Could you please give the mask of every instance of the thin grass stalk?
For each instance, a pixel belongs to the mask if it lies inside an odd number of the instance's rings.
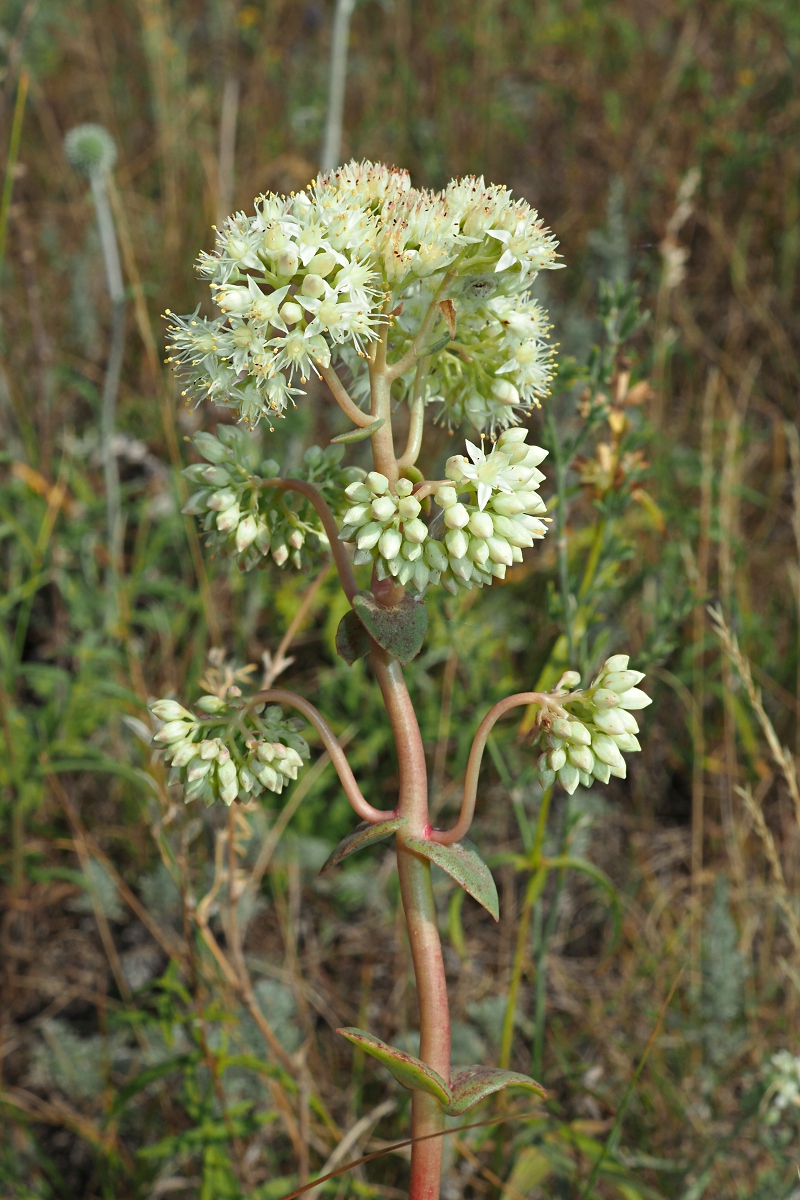
[[[0,199],[0,285],[2,280],[7,240],[8,224],[16,169],[19,152],[27,95],[29,87],[29,71],[23,66],[20,72],[10,134],[2,192]]]
[[[787,421],[784,426],[789,447],[792,478],[792,527],[795,541],[797,560],[789,568],[794,595],[796,611],[797,660],[796,669],[796,724],[795,747],[796,754],[800,759],[800,435],[795,424]]]
[[[322,171],[334,170],[340,164],[343,132],[349,32],[350,23],[356,0],[336,0],[332,32],[328,97],[324,135],[320,158],[320,167]]]

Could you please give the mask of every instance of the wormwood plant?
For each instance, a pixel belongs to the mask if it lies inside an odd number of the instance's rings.
[[[625,655],[610,657],[586,689],[577,672],[567,669],[549,692],[521,691],[497,703],[484,717],[471,744],[459,818],[449,830],[434,829],[429,819],[425,751],[402,669],[420,651],[426,631],[425,591],[441,585],[453,593],[491,585],[548,531],[539,490],[546,451],[529,444],[521,419],[546,396],[554,365],[546,314],[528,291],[539,270],[557,268],[556,241],[527,203],[480,179],[454,180],[441,194],[412,189],[407,173],[365,161],[320,176],[307,190],[295,196],[261,195],[252,216],[236,213],[218,234],[215,251],[198,259],[221,316],[170,316],[170,359],[185,381],[185,395],[227,406],[241,422],[193,438],[202,461],[185,472],[198,487],[187,508],[200,518],[212,547],[230,550],[245,570],[272,561],[304,572],[320,557],[331,554],[350,607],[337,630],[337,650],[348,663],[369,656],[393,731],[399,765],[397,804],[381,811],[364,795],[327,721],[307,699],[280,687],[244,695],[238,684],[200,697],[192,712],[171,698],[153,703],[153,715],[164,723],[155,737],[186,800],[251,806],[296,778],[309,754],[295,711],[316,729],[360,823],[333,853],[326,866],[392,834],[420,1004],[420,1057],[397,1050],[360,1028],[342,1029],[343,1036],[385,1065],[412,1094],[411,1197],[438,1197],[445,1114],[459,1116],[493,1093],[512,1085],[542,1093],[541,1084],[519,1073],[480,1065],[451,1071],[448,999],[431,880],[433,862],[497,918],[498,900],[493,878],[468,835],[476,803],[481,759],[492,728],[502,715],[523,706],[545,796],[557,783],[568,792],[626,774],[623,752],[639,750],[634,712],[650,703]],[[354,426],[324,450],[312,446],[296,476],[284,477],[270,459],[254,470],[247,429],[286,417],[314,372]],[[428,413],[451,428],[468,422],[480,438],[446,460],[443,479],[425,479],[418,468]],[[345,447],[370,440],[373,470],[342,466]],[[409,434],[401,453],[394,445],[403,407]]]

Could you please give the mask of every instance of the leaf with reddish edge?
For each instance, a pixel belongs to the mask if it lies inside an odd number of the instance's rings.
[[[424,603],[406,594],[397,606],[385,607],[377,601],[371,592],[357,592],[352,599],[352,605],[363,625],[374,640],[402,664],[407,665],[418,653],[422,646],[427,626],[428,614]]]
[[[499,920],[499,899],[494,879],[475,845],[466,838],[451,845],[444,845],[422,838],[410,838],[403,843],[411,850],[424,856],[448,873],[458,884],[490,913],[495,920]]]
[[[349,834],[341,841],[320,869],[319,875],[342,861],[353,853],[389,836],[408,821],[405,817],[396,816],[377,823],[362,822]]]
[[[532,1079],[522,1074],[501,1069],[477,1065],[462,1068],[453,1075],[451,1085],[452,1099],[446,1110],[449,1115],[459,1116],[465,1113],[485,1098],[508,1087],[519,1087],[546,1095],[544,1087]]]
[[[370,647],[369,636],[364,626],[354,611],[350,609],[344,614],[337,628],[335,643],[337,652],[345,661],[348,665],[352,666],[354,662],[368,654]]]
[[[403,1086],[411,1090],[422,1090],[434,1096],[442,1105],[446,1106],[452,1101],[452,1093],[446,1082],[431,1068],[415,1057],[388,1045],[373,1035],[356,1028],[338,1028],[337,1032],[383,1064]]]

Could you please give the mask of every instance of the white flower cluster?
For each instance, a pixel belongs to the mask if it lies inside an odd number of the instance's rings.
[[[538,270],[556,268],[556,241],[524,199],[514,199],[507,190],[474,178],[453,181],[442,193],[411,188],[407,173],[378,164],[354,162],[316,179],[305,191],[288,197],[271,194],[257,198],[254,216],[240,212],[227,219],[212,254],[201,254],[198,269],[209,281],[222,317],[170,316],[170,358],[186,381],[185,393],[235,408],[247,424],[282,415],[313,371],[319,374],[337,355],[354,367],[392,315],[389,337],[390,359],[406,351],[428,309],[438,300],[448,299],[458,327],[457,336],[439,313],[428,345],[419,349],[431,377],[426,386],[427,397],[441,399],[451,420],[469,419],[478,428],[505,428],[547,392],[551,363],[545,315],[526,293]]]
[[[626,765],[622,752],[638,751],[641,747],[637,739],[638,725],[631,712],[648,706],[652,699],[637,687],[644,677],[643,673],[628,669],[629,657],[620,653],[608,659],[587,690],[573,691],[580,682],[580,676],[571,670],[565,673],[545,706],[537,714],[539,732],[534,743],[545,747],[538,762],[540,782],[546,787],[557,781],[572,795],[579,783],[589,788],[596,779],[606,784],[611,776],[625,779]]]
[[[467,441],[469,458],[459,455],[449,458],[445,474],[454,483],[440,486],[434,494],[446,532],[440,541],[421,517],[422,506],[409,480],[400,478],[392,495],[386,476],[374,471],[344,490],[353,505],[345,512],[340,539],[356,543],[355,565],[374,561],[378,578],[395,577],[401,585],[411,584],[421,593],[429,583],[441,583],[452,592],[492,583],[492,578],[504,578],[507,566],[522,559],[522,549],[545,535],[546,525],[535,515],[546,511],[537,489],[544,476],[537,468],[548,452],[525,444],[527,431],[519,427],[505,431],[488,455]]]
[[[776,1125],[785,1113],[793,1108],[797,1109],[797,1115],[800,1116],[800,1056],[796,1056],[787,1050],[782,1050],[771,1056],[770,1084],[768,1092],[770,1104],[766,1114],[766,1124]]]
[[[217,426],[218,437],[201,431],[193,439],[194,448],[206,459],[206,464],[194,464],[182,472],[190,481],[201,486],[190,498],[182,511],[202,518],[210,549],[239,556],[242,567],[247,570],[259,564],[269,554],[278,567],[289,563],[299,569],[309,564],[311,555],[329,552],[329,543],[318,515],[312,504],[299,494],[262,486],[263,480],[279,476],[279,465],[273,460],[265,460],[256,473],[251,467],[251,435],[236,426]],[[362,469],[339,467],[345,449],[340,446],[312,447],[305,452],[303,464],[292,474],[316,485],[336,514],[342,512],[344,487],[363,476]]]
[[[153,741],[163,747],[165,759],[171,763],[170,784],[183,783],[185,803],[198,798],[208,806],[221,799],[226,805],[260,795],[266,790],[279,794],[287,782],[295,779],[309,752],[307,744],[295,731],[303,723],[293,719],[285,721],[280,708],[257,705],[247,711],[242,701],[205,694],[195,705],[206,715],[198,718],[174,700],[162,699],[149,706],[153,715],[165,723],[155,735]]]

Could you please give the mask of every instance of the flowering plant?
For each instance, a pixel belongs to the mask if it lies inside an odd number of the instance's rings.
[[[300,195],[258,197],[254,215],[234,214],[219,232],[214,253],[200,255],[199,273],[209,280],[219,316],[170,316],[170,355],[190,398],[231,408],[241,424],[195,435],[194,446],[203,460],[185,472],[198,488],[186,509],[201,518],[212,545],[236,555],[245,569],[265,562],[303,569],[313,555],[332,554],[350,608],[338,628],[337,648],[348,663],[369,656],[398,746],[399,786],[396,807],[381,811],[365,797],[331,728],[309,701],[286,689],[270,687],[244,698],[238,686],[198,700],[199,716],[170,699],[153,704],[153,715],[165,723],[156,736],[187,799],[249,804],[266,789],[277,793],[296,776],[309,750],[283,708],[292,708],[316,728],[361,824],[332,854],[328,866],[376,840],[393,836],[419,998],[420,1048],[416,1058],[354,1027],[339,1032],[383,1063],[412,1094],[411,1196],[418,1200],[439,1195],[444,1121],[508,1085],[543,1092],[539,1083],[517,1073],[477,1065],[451,1071],[447,991],[430,875],[434,862],[497,918],[498,902],[493,877],[466,835],[473,817],[482,756],[491,730],[502,714],[521,706],[533,712],[531,744],[539,750],[539,777],[546,792],[558,782],[566,791],[625,774],[623,753],[639,749],[633,712],[650,703],[625,655],[614,655],[584,691],[576,671],[567,671],[551,693],[523,691],[498,702],[481,721],[469,755],[460,815],[450,830],[434,829],[429,821],[426,762],[417,719],[401,668],[418,653],[426,633],[426,589],[440,585],[453,592],[491,585],[546,533],[545,505],[538,493],[546,451],[530,444],[520,420],[546,397],[554,364],[546,315],[528,291],[539,270],[557,268],[555,239],[527,203],[480,179],[455,180],[441,193],[412,189],[407,173],[371,163],[353,163],[320,177]],[[325,450],[312,446],[295,476],[284,477],[271,459],[256,468],[246,428],[286,418],[314,373],[354,426]],[[466,422],[480,439],[446,460],[443,479],[425,479],[417,468],[428,412],[451,428]],[[340,466],[345,445],[370,438],[372,470]],[[394,445],[402,407],[408,432],[402,453]],[[359,586],[354,571],[370,567]]]

